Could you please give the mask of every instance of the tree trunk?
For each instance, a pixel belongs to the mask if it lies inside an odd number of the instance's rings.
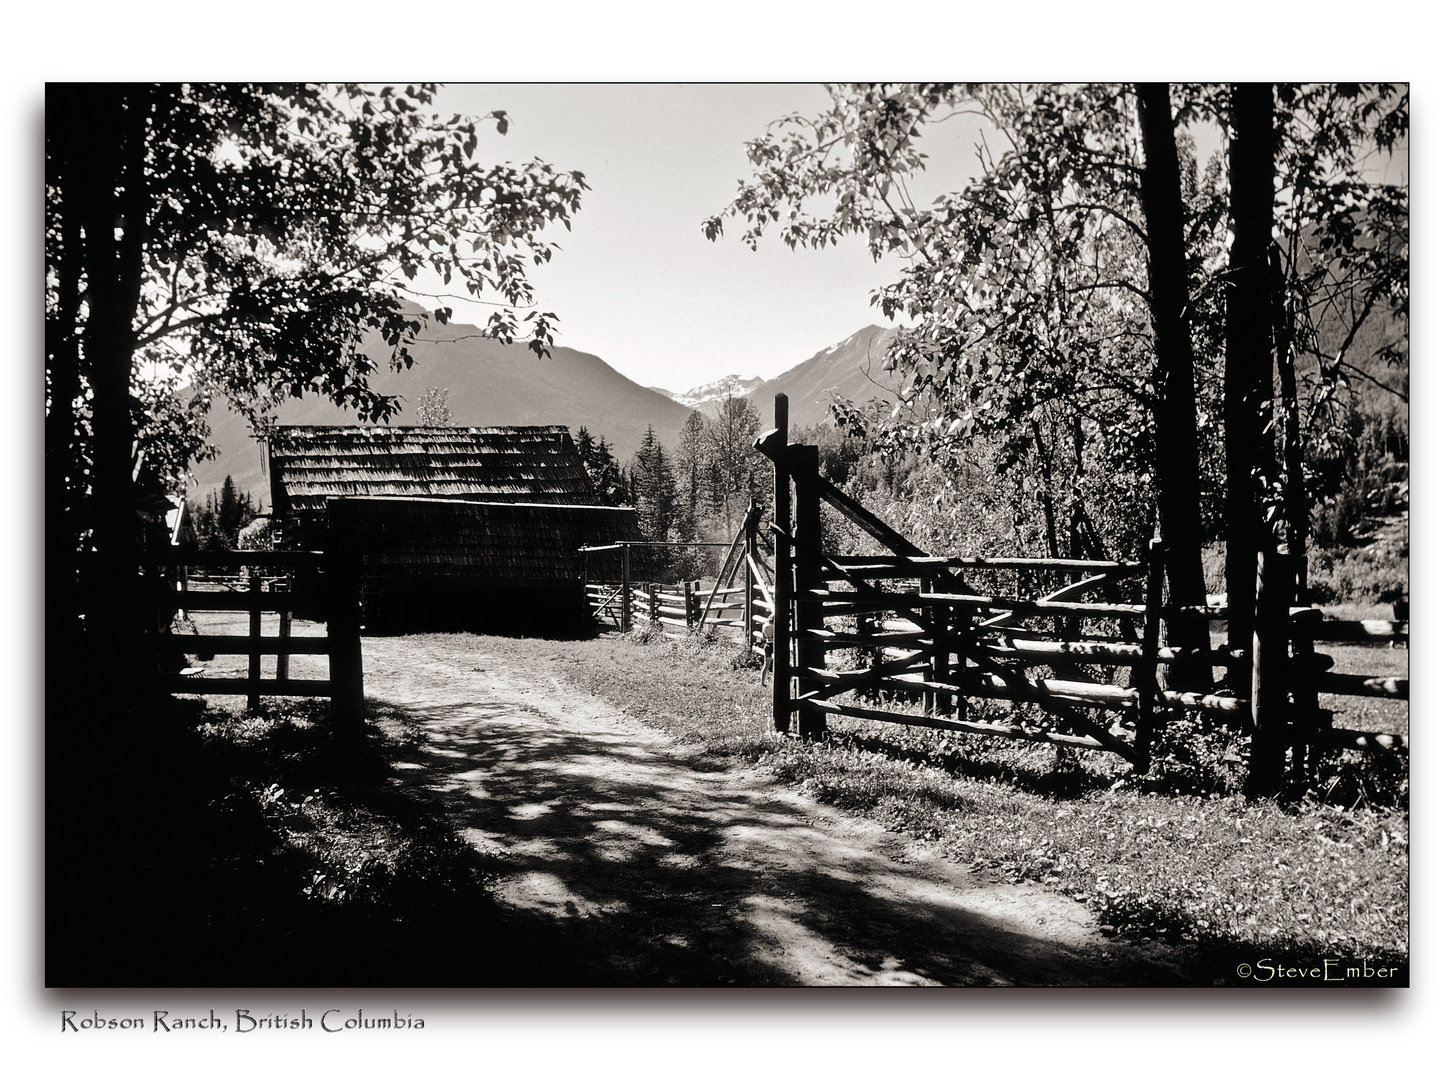
[[[147,88],[97,86],[80,95],[64,113],[74,138],[73,169],[65,196],[75,199],[85,234],[84,253],[88,311],[81,344],[91,393],[93,468],[91,479],[95,558],[93,576],[82,601],[89,615],[87,632],[96,673],[95,687],[110,700],[136,687],[138,673],[146,670],[145,649],[148,623],[137,574],[138,530],[133,474],[134,425],[131,410],[130,383],[135,345],[134,321],[140,297],[147,212],[145,185],[145,140],[152,95]]]
[[[80,229],[76,207],[57,197],[46,240],[48,268],[55,277],[55,310],[47,313],[45,336],[48,403],[44,427],[45,554],[47,698],[57,704],[66,697],[70,685],[69,666],[75,651],[80,615],[76,590],[78,525],[74,511],[75,493],[83,482],[78,473],[76,401],[80,393],[80,358],[76,327],[79,318],[81,279]],[[48,122],[46,135],[47,187],[58,192],[64,188],[70,175],[70,141],[62,130]]]
[[[1237,84],[1232,90],[1232,116],[1235,129],[1229,160],[1230,209],[1235,229],[1228,278],[1223,416],[1226,463],[1226,498],[1225,521],[1229,648],[1251,655],[1258,552],[1272,549],[1272,535],[1262,512],[1262,495],[1276,470],[1271,435],[1273,344],[1272,327],[1272,286],[1267,257],[1272,238],[1274,183],[1273,101],[1271,84]],[[1237,685],[1239,697],[1250,693],[1250,669],[1243,665]]]
[[[1291,557],[1294,580],[1291,600],[1296,605],[1307,601],[1307,542],[1310,526],[1310,509],[1305,487],[1300,422],[1300,406],[1298,397],[1291,321],[1286,292],[1286,280],[1276,244],[1270,248],[1270,269],[1273,293],[1273,322],[1274,344],[1282,406],[1283,463],[1285,474],[1282,509],[1288,552]]]
[[[1180,174],[1167,84],[1136,84],[1145,160],[1141,181],[1141,199],[1146,222],[1149,285],[1156,359],[1154,416],[1156,428],[1157,503],[1164,545],[1169,607],[1204,605],[1207,593],[1201,560],[1202,532],[1200,517],[1201,485],[1197,435],[1193,355],[1187,317],[1189,301]],[[1177,687],[1198,690],[1210,687],[1209,637],[1205,620],[1167,612],[1168,644],[1197,652],[1190,660],[1172,666],[1169,676]]]

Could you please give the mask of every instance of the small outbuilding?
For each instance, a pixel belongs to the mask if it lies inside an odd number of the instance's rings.
[[[582,548],[641,538],[634,508],[591,506],[593,490],[583,462],[565,426],[524,426],[489,428],[296,426],[275,428],[266,443],[273,516],[288,547],[324,550],[330,533],[354,547],[360,569],[364,625],[381,630],[488,629],[535,632],[579,626],[585,614]]]

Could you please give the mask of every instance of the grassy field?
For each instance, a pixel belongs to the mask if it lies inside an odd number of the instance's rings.
[[[1240,794],[1244,741],[1229,731],[1174,722],[1150,776],[1137,777],[1115,756],[832,717],[827,741],[813,746],[771,734],[768,694],[735,645],[638,632],[588,641],[534,642],[490,638],[488,647],[505,655],[546,655],[568,682],[725,763],[751,763],[771,770],[780,781],[921,841],[945,856],[1012,881],[1037,880],[1092,907],[1109,932],[1181,942],[1208,955],[1257,949],[1273,955],[1367,957],[1408,964],[1408,818],[1406,758],[1344,755],[1323,764],[1310,793],[1251,803]],[[1377,670],[1406,664],[1407,652],[1356,650],[1373,654],[1339,656],[1340,670]],[[1382,703],[1347,726],[1395,730],[1404,703]],[[1000,718],[1010,706],[986,702],[986,712]]]

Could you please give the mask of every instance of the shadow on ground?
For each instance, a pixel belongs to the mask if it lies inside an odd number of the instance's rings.
[[[576,960],[551,920],[513,918],[508,929],[481,882],[479,857],[457,842],[430,805],[389,785],[376,740],[360,754],[342,758],[329,732],[284,727],[271,746],[219,754],[202,740],[194,704],[168,702],[129,723],[114,714],[100,724],[94,714],[49,716],[47,764],[45,984],[52,987],[337,986],[467,986],[538,985],[548,978],[586,985],[596,980]],[[343,814],[364,815],[426,853],[382,887],[361,889],[345,900],[326,902],[312,894],[320,870],[274,815],[266,814],[250,791],[279,781],[301,791],[324,785]]]
[[[576,962],[605,984],[630,985],[944,984],[949,985],[1157,985],[1184,981],[1172,967],[1110,946],[1087,924],[1063,925],[1071,901],[971,876],[934,860],[914,860],[895,839],[868,823],[824,827],[813,816],[832,812],[743,773],[724,773],[719,762],[701,762],[607,723],[572,731],[543,711],[478,695],[478,699],[441,706],[425,701],[392,701],[420,723],[426,739],[394,767],[401,782],[439,799],[455,829],[482,855],[505,920],[538,928],[542,919],[554,924]],[[577,974],[545,971],[546,983],[569,983]]]

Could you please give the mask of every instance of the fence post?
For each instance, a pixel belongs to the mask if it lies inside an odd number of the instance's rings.
[[[1253,624],[1253,650],[1251,680],[1252,743],[1246,792],[1250,797],[1274,795],[1281,785],[1287,742],[1288,686],[1288,569],[1285,557],[1270,551],[1262,551],[1258,558],[1256,599]]]
[[[632,588],[629,544],[622,544],[622,578],[621,601],[621,630],[624,634],[631,628],[632,603]]]
[[[812,592],[821,588],[823,559],[821,508],[818,489],[819,449],[815,444],[790,447],[788,453],[792,467],[797,506],[794,588],[796,603],[795,625],[797,644],[797,696],[802,697],[816,685],[816,678],[807,672],[809,668],[823,668],[826,653],[823,640],[812,633],[823,629],[822,603]],[[827,729],[823,712],[810,708],[798,708],[797,731],[800,738],[818,738]]]
[[[288,598],[279,609],[279,629],[280,651],[277,657],[276,670],[276,678],[280,681],[286,681],[289,676],[289,654],[286,650],[291,634],[291,609],[285,605],[291,604],[292,590],[287,594]]]
[[[342,520],[341,501],[335,500],[328,506],[325,563],[326,610],[329,645],[329,673],[331,697],[331,713],[336,733],[351,742],[362,742],[364,701],[359,614],[361,576],[357,541],[349,522]]]
[[[1141,660],[1133,672],[1133,683],[1138,693],[1138,702],[1134,749],[1134,771],[1143,774],[1149,770],[1156,720],[1156,699],[1159,692],[1158,673],[1165,563],[1162,542],[1159,536],[1151,539],[1148,557],[1147,578]]]
[[[774,427],[782,442],[783,451],[774,463],[774,522],[777,532],[775,543],[775,572],[773,604],[774,635],[771,646],[773,650],[773,713],[774,731],[788,733],[791,719],[791,669],[790,646],[791,642],[792,536],[790,475],[786,453],[789,417],[788,397],[780,392],[774,398]]]
[[[1313,775],[1317,768],[1320,756],[1318,741],[1321,712],[1316,681],[1321,669],[1317,665],[1314,637],[1315,629],[1324,617],[1318,609],[1304,609],[1288,620],[1291,649],[1290,684],[1292,706],[1293,764],[1297,780],[1302,781]],[[1293,573],[1305,573],[1306,559],[1299,560],[1294,556]],[[1295,579],[1294,590],[1302,584]]]
[[[756,561],[755,524],[754,528],[750,530],[746,540],[746,553],[742,563],[744,602],[742,625],[744,637],[744,649],[750,654],[752,645],[753,625],[753,601],[755,594],[755,587],[752,575],[752,567]]]
[[[683,606],[685,613],[685,620],[689,630],[699,622],[697,584],[695,580],[683,580]]]
[[[247,570],[249,605],[249,640],[247,709],[256,710],[260,705],[261,656],[260,650],[262,602],[261,593],[262,581],[255,568],[250,566]]]
[[[653,582],[648,584],[648,620],[649,624],[654,625],[659,621],[658,606],[658,595],[659,583]]]

